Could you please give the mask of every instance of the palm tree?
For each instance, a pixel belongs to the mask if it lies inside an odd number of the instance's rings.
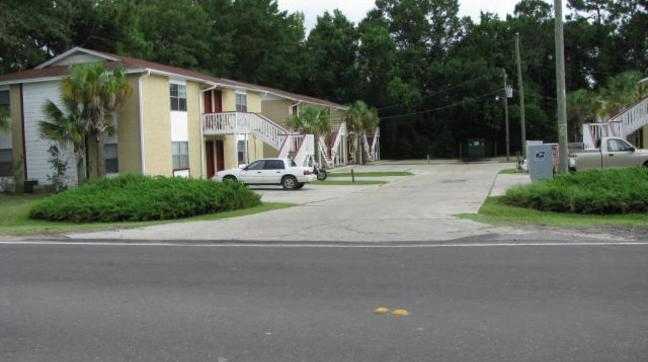
[[[357,101],[353,104],[352,104],[347,112],[346,117],[347,126],[351,134],[353,134],[352,149],[352,153],[354,156],[354,161],[359,164],[365,163],[364,150],[362,143],[362,139],[366,136],[366,132],[374,129],[379,126],[379,118],[377,110],[374,108],[370,108],[364,101]]]
[[[645,77],[641,73],[633,71],[628,71],[617,75],[609,79],[604,87],[600,90],[598,95],[599,103],[596,108],[596,112],[599,117],[605,120],[616,113],[629,106],[647,97],[648,97],[648,84],[640,81]]]
[[[85,121],[87,135],[95,140],[97,145],[96,159],[94,163],[96,169],[91,173],[100,177],[105,175],[105,163],[103,151],[105,137],[114,131],[115,114],[121,107],[131,92],[131,88],[124,70],[120,68],[108,71],[102,63],[79,64],[73,67],[69,77],[63,81],[62,90],[63,98],[71,101],[75,104],[79,114]]]
[[[85,179],[85,160],[86,149],[85,144],[87,132],[87,126],[86,122],[81,115],[76,104],[68,100],[64,101],[65,111],[61,110],[55,103],[48,101],[44,107],[44,112],[47,120],[39,122],[40,133],[43,137],[59,143],[63,145],[68,145],[72,146],[75,159],[77,174],[77,184],[80,185]]]
[[[307,107],[298,114],[292,116],[288,121],[288,127],[306,134],[313,134],[315,142],[315,160],[321,167],[321,154],[319,146],[319,140],[320,136],[325,136],[329,134],[331,130],[331,124],[329,111],[326,109],[311,107]]]

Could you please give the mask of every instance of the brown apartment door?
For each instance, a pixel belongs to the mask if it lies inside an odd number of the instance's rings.
[[[223,141],[221,140],[216,140],[215,142],[216,156],[216,171],[221,171],[225,169],[224,160],[224,148]]]
[[[215,168],[214,147],[214,142],[212,141],[207,141],[205,146],[206,152],[207,174],[208,178],[212,178],[215,174]]]
[[[218,90],[214,90],[213,93],[213,105],[214,113],[220,113],[223,111],[222,108],[222,92]]]
[[[204,92],[204,113],[212,113],[212,91],[207,91],[209,92]]]

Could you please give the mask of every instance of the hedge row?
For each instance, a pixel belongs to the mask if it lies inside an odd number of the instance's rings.
[[[217,183],[207,180],[159,177],[149,177],[137,175],[126,175],[113,178],[101,179],[44,199],[33,207],[29,217],[54,221],[93,222],[138,221],[163,220],[183,218],[192,216],[253,207],[260,204],[260,196],[248,189],[245,185],[237,183]]]
[[[508,191],[502,200],[509,205],[536,209],[543,211],[568,212],[586,214],[620,214],[648,212],[648,167],[635,168],[598,170],[573,173],[559,176],[552,180],[513,188]]]

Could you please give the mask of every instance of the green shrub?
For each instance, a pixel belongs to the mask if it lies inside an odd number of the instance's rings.
[[[568,174],[559,176],[552,180],[511,188],[502,199],[508,205],[530,208],[545,211],[568,212],[586,214],[614,214],[643,213],[648,212],[648,168],[637,168],[595,170]]]
[[[159,177],[148,177],[137,175],[124,175],[114,178],[104,178],[44,199],[35,205],[30,212],[31,218],[55,221],[92,222],[137,221],[163,220],[183,218],[198,215],[253,207],[260,204],[260,196],[248,189],[245,185],[237,183],[217,183],[207,180]]]

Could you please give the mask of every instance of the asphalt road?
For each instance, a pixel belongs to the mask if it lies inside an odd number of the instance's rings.
[[[180,360],[247,361],[545,361],[564,360],[595,361],[648,360],[648,246],[486,246],[418,248],[367,248],[253,247],[0,245],[0,361]],[[402,318],[372,314],[375,307],[383,305],[406,308],[411,314]]]

